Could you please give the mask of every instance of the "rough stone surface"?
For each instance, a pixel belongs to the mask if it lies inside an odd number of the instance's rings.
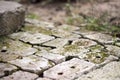
[[[24,70],[25,70],[39,74],[43,72],[42,71],[47,69],[53,66],[55,64],[51,62],[44,58],[34,56],[30,56],[28,57],[23,57],[23,59],[18,59],[10,61],[9,62],[9,63],[14,64],[20,67]]]
[[[37,49],[31,47],[31,45],[26,44],[19,41],[15,41],[7,38],[5,37],[1,37],[0,42],[0,49],[1,53],[0,51],[1,54],[0,55],[5,55],[8,56],[6,54],[10,55],[8,54],[12,53],[11,56],[13,54],[23,56],[27,56],[32,54],[38,51],[37,50]],[[6,56],[2,56],[4,57]]]
[[[108,59],[106,58],[109,58],[109,54],[106,52],[101,52],[103,51],[99,52],[89,52],[85,54],[84,54],[83,58],[87,61],[92,62],[96,64],[99,64],[104,62]]]
[[[119,73],[120,67],[120,62],[112,62],[99,69],[95,70],[91,72],[86,75],[81,76],[77,79],[75,80],[120,80],[120,76],[119,78],[120,74],[120,71]]]
[[[61,39],[59,38],[45,43],[43,45],[47,46],[56,47],[56,48],[66,46],[64,45],[68,44],[68,40],[66,39]]]
[[[69,61],[65,62],[64,62],[55,66],[52,68],[44,72],[44,77],[46,77],[57,80],[66,80],[66,79],[70,80],[74,79],[77,75],[78,74],[79,74],[85,71],[86,70],[93,68],[94,64],[88,62],[75,58]]]
[[[53,30],[53,35],[58,37],[63,38],[68,37],[72,35],[72,33],[64,31],[65,30],[59,29],[53,29],[52,32]]]
[[[51,80],[53,79],[45,78],[39,78],[36,80]]]
[[[33,80],[37,78],[38,76],[38,75],[31,73],[22,71],[18,71],[9,76],[5,77],[1,79],[0,80]]]
[[[92,46],[98,44],[96,42],[86,39],[76,39],[78,40],[74,40],[72,44],[74,45],[86,47]]]
[[[42,44],[43,43],[51,40],[55,38],[54,37],[42,34],[38,33],[33,34],[27,33],[27,35],[24,35],[19,39],[25,42],[27,42],[31,44]]]
[[[90,39],[96,40],[102,43],[112,43],[118,40],[118,38],[114,38],[111,36],[106,34],[93,32],[89,33],[90,32],[83,34],[84,36]]]
[[[47,47],[36,45],[34,46],[32,46],[40,51],[49,51],[53,49],[51,47]]]
[[[17,67],[14,66],[9,64],[4,63],[0,63],[0,77],[2,77],[6,75],[10,75],[12,72],[17,70]]]
[[[22,5],[19,4],[15,2],[5,1],[0,1],[0,35],[4,35],[9,34],[18,30],[19,30],[24,23],[25,14],[25,10]]]
[[[81,80],[120,80],[119,76],[120,76],[119,70],[120,68],[119,62],[120,60],[120,44],[119,46],[120,39],[103,33],[83,31],[81,29],[79,32],[78,27],[76,27],[67,25],[55,26],[54,27],[53,23],[39,21],[37,20],[26,20],[26,22],[25,27],[22,27],[20,31],[9,35],[7,36],[1,36],[0,39],[0,80],[76,80],[74,79]]]
[[[52,23],[47,22],[43,21],[41,21],[34,19],[30,19],[26,18],[25,20],[27,24],[28,22],[28,25],[31,24],[29,25],[33,24],[31,25],[42,27],[43,26],[45,28],[51,29],[55,28],[54,24]]]
[[[39,25],[40,26],[34,25],[26,25],[23,29],[22,27],[22,31],[30,32],[35,33],[41,33],[47,35],[52,35],[52,31],[49,29],[44,27],[43,28],[41,24],[41,26]]]
[[[8,52],[10,53],[5,52],[7,53],[0,53],[0,61],[3,62],[4,62],[17,59],[20,58],[21,58],[21,56],[17,54],[12,53]]]
[[[45,52],[37,52],[36,55],[40,56],[52,61],[57,64],[65,61],[65,56],[59,55],[60,54],[55,54],[47,52],[43,51]]]
[[[17,32],[19,33],[15,33],[11,35],[8,36],[13,39],[17,39],[23,41],[27,43],[34,44],[42,44],[43,43],[51,40],[55,38],[54,37],[46,35],[40,33],[36,33],[22,32]]]
[[[72,44],[73,45],[69,45],[62,47],[51,50],[50,51],[50,52],[62,55],[67,56],[77,56],[82,57],[83,55],[84,54],[88,52],[90,50],[81,46],[79,46]]]
[[[108,50],[110,54],[115,56],[120,57],[120,47],[115,46],[111,45],[106,45],[107,49]]]
[[[93,45],[89,47],[89,50],[94,53],[96,52],[100,52],[105,50],[104,47],[104,46],[97,44],[98,45]]]

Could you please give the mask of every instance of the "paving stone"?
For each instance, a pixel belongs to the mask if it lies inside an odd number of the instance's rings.
[[[44,27],[32,25],[26,25],[26,26],[22,28],[22,31],[30,32],[35,33],[41,33],[47,35],[52,35],[52,31],[51,30]]]
[[[77,34],[73,34],[72,32],[72,34],[65,37],[63,38],[65,39],[69,39],[67,40],[71,41],[81,38],[81,36]]]
[[[97,43],[93,41],[86,39],[77,39],[73,41],[71,45],[69,45],[59,48],[51,50],[51,52],[63,55],[68,56],[80,56],[78,57],[82,58],[84,54],[88,52],[90,50],[88,48],[84,48],[86,47],[93,46],[91,45],[96,45]]]
[[[15,2],[9,1],[0,1],[0,26],[1,24],[0,29],[0,35],[6,35],[14,32],[20,29],[23,24],[24,24],[25,12],[25,8],[20,4]]]
[[[37,79],[35,80],[51,80],[53,79],[45,78],[39,78]]]
[[[59,37],[65,37],[70,35],[70,33],[62,30],[60,29],[53,29],[52,32],[53,30],[53,35]]]
[[[97,64],[103,63],[106,59],[107,60],[110,54],[109,53],[103,46],[99,45],[93,45],[87,48],[90,49],[88,50],[90,51],[84,54],[83,55],[81,58],[94,63]]]
[[[105,62],[109,57],[109,54],[106,52],[102,51],[100,52],[89,52],[85,54],[84,53],[83,59],[87,60],[88,61],[93,63],[98,64]]]
[[[61,38],[68,37],[72,35],[72,33],[59,29],[53,29],[52,32],[54,33],[52,33],[54,36],[61,37]]]
[[[68,40],[66,39],[57,38],[57,39],[52,40],[43,44],[43,45],[47,46],[54,47],[56,48],[66,46],[64,45],[68,44]]]
[[[0,77],[1,77],[11,74],[12,72],[17,70],[17,67],[14,66],[6,63],[0,63]]]
[[[88,70],[94,67],[95,65],[91,63],[85,61],[75,58],[72,59],[72,60],[64,62],[53,67],[44,72],[44,77],[45,77],[57,80],[72,80],[78,75],[76,74],[80,74],[87,70]]]
[[[98,44],[96,42],[86,39],[76,39],[78,40],[74,40],[72,44],[75,45],[86,47],[92,46]]]
[[[60,54],[55,54],[47,52],[43,51],[45,52],[37,52],[36,55],[43,57],[56,63],[57,64],[65,61],[65,56],[59,55]]]
[[[54,64],[50,61],[49,61],[46,59],[41,57],[33,56],[30,56],[26,57],[21,58],[23,59],[18,59],[10,61],[8,62],[10,63],[18,66],[22,68],[21,69],[28,71],[33,72],[38,74],[43,72],[45,70],[53,66]]]
[[[37,49],[31,47],[31,45],[29,45],[16,40],[16,41],[11,39],[8,39],[9,38],[1,37],[1,39],[0,39],[0,50],[1,52],[0,52],[0,55],[1,57],[5,57],[8,56],[10,54],[12,55],[13,54],[13,55],[15,54],[15,55],[20,55],[20,56],[27,56],[32,54],[36,52],[37,52]],[[5,54],[6,56],[4,56]],[[7,55],[6,55],[7,54]],[[3,56],[2,55],[3,55]],[[12,56],[11,56],[12,57]]]
[[[8,76],[1,79],[0,80],[35,80],[38,76],[38,75],[31,73],[23,71],[18,71],[14,73],[13,74]]]
[[[33,48],[35,48],[39,50],[40,51],[49,51],[53,49],[50,47],[45,47],[37,45],[33,45]]]
[[[106,34],[94,32],[92,32],[84,34],[84,36],[90,39],[96,40],[102,43],[112,43],[118,40],[118,38],[114,38],[111,36]]]
[[[119,57],[120,57],[120,47],[115,46],[111,45],[106,45],[107,49],[109,52],[109,54]]]
[[[103,67],[99,69],[93,71],[85,75],[81,76],[77,79],[75,80],[120,80],[120,76],[119,78],[120,74],[120,70],[119,72],[120,68],[120,62],[112,62],[110,63],[109,63]]]
[[[52,50],[50,50],[50,52],[62,55],[67,56],[77,56],[82,57],[83,55],[84,54],[88,52],[90,50],[81,46],[78,46],[74,44],[71,45],[68,45],[61,48],[57,48]]]
[[[90,31],[80,28],[79,30],[73,31],[74,34],[78,34],[83,36],[88,34],[97,33],[94,31]]]
[[[40,33],[36,33],[22,32],[17,32],[19,33],[15,33],[8,36],[13,39],[18,39],[27,43],[27,42],[31,44],[40,44],[48,41],[54,39],[54,37],[46,35]]]
[[[26,18],[25,20],[28,24],[32,25],[31,24],[35,26],[39,26],[51,29],[55,28],[54,24],[49,22],[41,21],[34,19],[30,19]]]
[[[18,33],[14,33],[7,36],[10,38],[16,40],[18,40],[24,36],[26,36],[30,34],[27,32],[16,32]]]
[[[98,45],[93,45],[89,47],[89,49],[90,51],[96,53],[94,52],[98,52],[105,51],[105,50],[104,46]]]
[[[33,34],[27,33],[29,34],[24,36],[24,35],[19,39],[25,42],[27,42],[31,44],[40,44],[51,40],[55,38],[54,37],[42,34],[38,33]]]
[[[5,62],[13,60],[20,58],[21,58],[21,56],[17,54],[9,52],[8,53],[6,52],[4,53],[0,53],[0,60],[1,62]]]

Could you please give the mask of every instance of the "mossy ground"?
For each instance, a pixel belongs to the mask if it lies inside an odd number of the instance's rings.
[[[52,31],[49,30],[45,28],[38,26],[26,26],[21,29],[24,31],[26,31],[34,33],[42,33],[48,35],[52,35]]]

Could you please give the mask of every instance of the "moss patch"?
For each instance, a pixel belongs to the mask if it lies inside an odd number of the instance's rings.
[[[78,52],[79,51],[79,47],[76,45],[68,45],[70,46],[65,46],[64,49],[65,52],[72,52],[73,51]]]
[[[53,32],[49,30],[41,27],[39,26],[25,26],[25,27],[21,29],[24,31],[26,31],[36,33],[42,33],[47,35],[51,35],[52,33]]]
[[[78,46],[86,46],[90,44],[90,42],[88,41],[80,41],[73,43]]]
[[[64,46],[64,47],[61,51],[60,49],[60,54],[64,55],[68,54],[73,55],[78,53],[82,51],[82,48],[76,45],[67,45],[69,46]]]
[[[99,64],[105,61],[106,59],[109,55],[105,52],[100,52],[92,53],[93,52],[86,54],[85,60],[87,60],[97,64]]]
[[[90,47],[90,51],[94,52],[95,51],[100,51],[105,48],[102,47],[104,46],[98,45],[94,45]]]
[[[2,40],[1,38],[0,46],[0,50],[1,50],[5,47],[7,51],[13,52],[16,53],[20,53],[25,50],[31,47],[31,45],[26,44],[19,41],[15,41],[10,39],[4,39]]]
[[[33,13],[30,13],[26,15],[26,18],[34,19],[38,19],[38,15],[37,15]]]
[[[9,39],[5,36],[0,36],[0,48],[1,50],[4,46],[9,47],[8,41],[9,43],[10,39]]]

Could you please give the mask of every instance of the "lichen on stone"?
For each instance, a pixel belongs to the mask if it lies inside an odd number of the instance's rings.
[[[94,63],[99,64],[105,61],[106,59],[109,55],[108,56],[107,52],[97,52],[93,53],[95,52],[89,52],[91,53],[87,53],[85,57],[84,58],[84,59]]]
[[[104,50],[104,47],[100,45],[94,45],[89,47],[90,51],[95,52],[101,52],[99,51]]]
[[[75,45],[68,45],[70,46],[65,46],[64,49],[65,52],[71,52],[76,51],[74,52],[79,52],[80,49],[79,46]]]
[[[59,50],[60,54],[68,56],[77,56],[84,53],[88,51],[88,50],[82,47],[78,46],[74,44],[75,45],[71,45],[63,46],[65,47],[61,50]]]

